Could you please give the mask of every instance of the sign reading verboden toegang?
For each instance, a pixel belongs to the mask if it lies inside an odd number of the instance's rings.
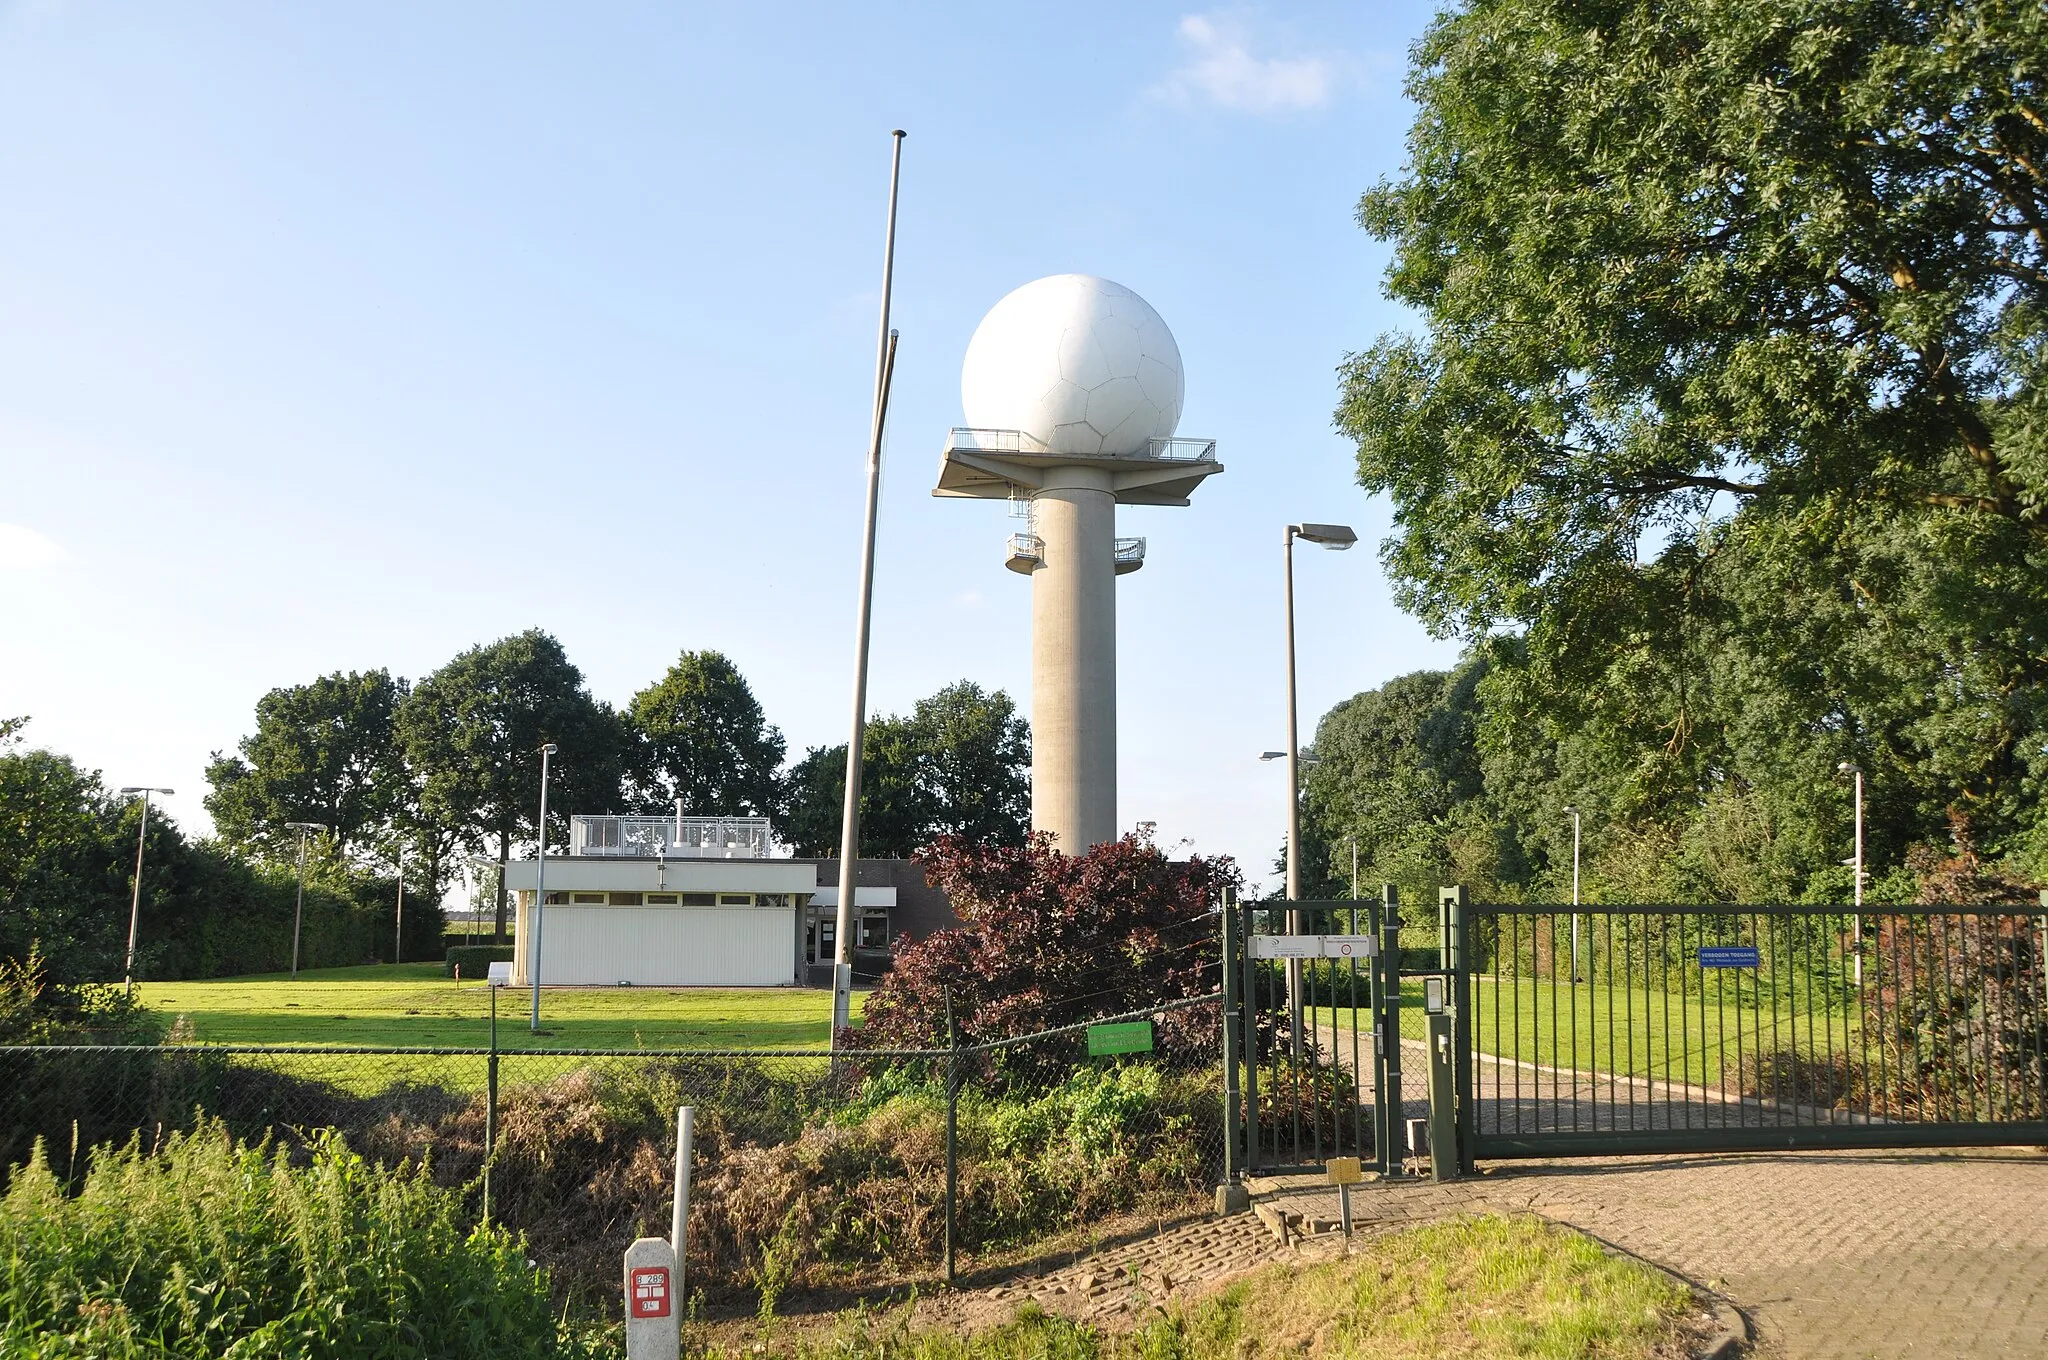
[[[674,1288],[676,1258],[670,1243],[660,1238],[640,1238],[629,1247],[624,1258],[626,1354],[629,1360],[680,1360],[680,1309]]]
[[[1250,951],[1253,958],[1302,958],[1369,959],[1378,955],[1378,939],[1371,935],[1253,935],[1250,940]]]
[[[1756,968],[1760,966],[1760,953],[1756,946],[1702,946],[1697,949],[1697,962],[1701,968]]]

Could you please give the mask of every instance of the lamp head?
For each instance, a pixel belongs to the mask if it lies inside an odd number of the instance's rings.
[[[558,753],[558,746],[552,742],[547,742],[537,749],[540,753],[550,757]]]
[[[1295,535],[1309,542],[1335,550],[1347,550],[1357,542],[1357,536],[1349,526],[1334,524],[1310,523],[1305,522],[1291,527]]]
[[[174,790],[166,787],[148,786],[125,786],[118,791],[122,794],[142,794],[155,793],[170,796],[174,796]]]
[[[1845,775],[1853,775],[1862,773],[1861,767],[1853,761],[1844,760],[1837,765],[1838,773]]]
[[[1265,751],[1260,754],[1259,759],[1263,762],[1267,762],[1279,759],[1285,759],[1286,753],[1282,751]]]
[[[1560,810],[1564,813],[1568,815],[1578,816],[1580,810],[1574,805],[1566,805]]]

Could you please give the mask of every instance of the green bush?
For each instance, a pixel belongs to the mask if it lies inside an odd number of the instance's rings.
[[[489,964],[495,962],[511,962],[514,957],[514,945],[465,945],[447,948],[443,974],[453,977],[459,964],[463,978],[475,980],[486,978]]]
[[[171,1136],[160,1153],[101,1149],[77,1197],[69,1196],[39,1148],[0,1200],[0,1354],[39,1359],[231,1356],[243,1360],[379,1357],[482,1357],[539,1360],[596,1354],[594,1340],[566,1333],[550,1306],[546,1273],[527,1264],[524,1242],[501,1229],[469,1228],[457,1194],[436,1186],[422,1168],[378,1169],[353,1153],[332,1133],[315,1138],[306,1164],[295,1168],[283,1151],[236,1142],[216,1123]]]

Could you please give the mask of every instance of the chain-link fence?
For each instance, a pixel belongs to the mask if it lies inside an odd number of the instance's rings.
[[[1198,1210],[1223,1172],[1220,1003],[1212,996],[1110,1020],[1145,1023],[1150,1049],[1092,1058],[1086,1024],[968,1048],[865,1051],[575,1051],[217,1046],[0,1048],[0,1170],[26,1162],[37,1143],[55,1174],[75,1181],[89,1173],[95,1147],[137,1141],[145,1150],[204,1121],[296,1156],[320,1130],[337,1129],[371,1161],[425,1163],[441,1183],[462,1190],[475,1214],[520,1230],[567,1298],[610,1307],[620,1252],[638,1235],[667,1235],[677,1107],[696,1107],[691,1277],[711,1295],[918,1281],[1149,1224]]]

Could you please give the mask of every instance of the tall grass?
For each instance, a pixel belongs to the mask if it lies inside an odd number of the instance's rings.
[[[500,1229],[470,1229],[457,1196],[416,1167],[378,1168],[355,1154],[333,1133],[315,1136],[301,1165],[267,1143],[248,1145],[211,1122],[170,1138],[160,1151],[101,1149],[76,1196],[69,1195],[42,1148],[15,1175],[0,1208],[0,1355],[26,1358],[229,1357],[233,1360],[420,1360],[475,1356],[503,1360],[550,1360],[598,1353],[559,1323],[550,1306],[546,1276],[527,1261],[523,1242]]]

